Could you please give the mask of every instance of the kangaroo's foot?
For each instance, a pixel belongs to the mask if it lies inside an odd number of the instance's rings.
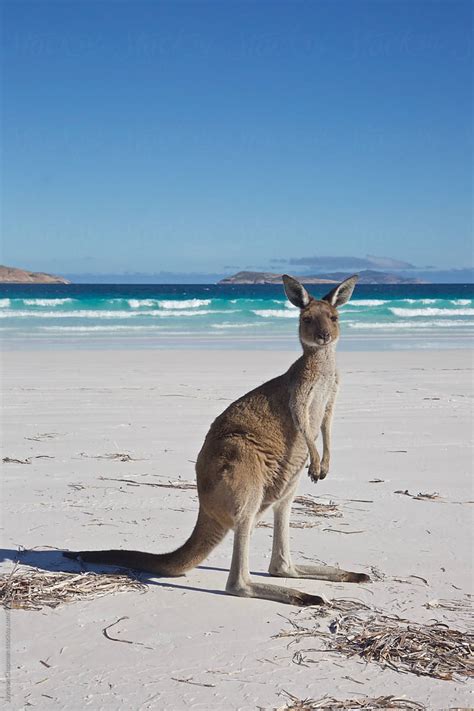
[[[306,606],[329,604],[327,599],[321,596],[309,594],[298,590],[281,586],[249,582],[232,585],[227,584],[226,591],[227,593],[235,596],[265,599],[301,607]]]
[[[335,582],[348,582],[357,583],[370,582],[370,577],[363,573],[358,573],[345,570],[330,566],[324,566],[302,565],[303,566],[292,565],[288,567],[283,565],[275,566],[271,565],[269,569],[270,574],[277,577],[303,578],[325,580]]]

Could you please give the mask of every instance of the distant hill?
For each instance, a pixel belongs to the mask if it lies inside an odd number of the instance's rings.
[[[263,272],[241,271],[234,275],[223,279],[217,283],[222,284],[279,284],[282,280],[282,275],[277,273]],[[416,284],[429,283],[421,279],[415,278],[402,277],[392,273],[388,273],[371,270],[363,270],[359,272],[359,284]],[[349,274],[341,272],[327,274],[296,276],[300,281],[306,284],[325,284],[338,283],[349,276]]]
[[[282,275],[277,273],[265,272],[241,271],[234,275],[223,279],[218,282],[218,284],[280,284],[282,280]],[[300,277],[300,279],[306,283],[336,283],[335,279],[316,276]]]
[[[0,283],[47,283],[69,284],[70,282],[64,278],[44,273],[32,272],[16,268],[0,265]]]

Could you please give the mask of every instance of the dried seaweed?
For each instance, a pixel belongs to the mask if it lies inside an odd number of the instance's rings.
[[[122,616],[112,623],[103,628],[102,633],[108,640],[123,643],[142,646],[148,649],[154,649],[148,646],[143,643],[130,640],[122,639],[116,637],[112,637],[109,633],[108,630],[120,622],[124,620],[128,620],[130,618],[127,616]]]
[[[366,530],[346,531],[345,531],[338,529],[324,528],[323,531],[339,533],[345,534],[347,535],[364,533],[365,531]]]
[[[460,613],[472,613],[472,601],[469,597],[467,600],[457,600],[435,599],[427,602],[424,606],[429,609],[438,608]]]
[[[31,437],[24,437],[25,440],[34,441],[40,442],[49,439],[53,439],[59,436],[59,433],[41,433]]]
[[[124,462],[136,461],[140,461],[142,460],[134,458],[127,453],[109,453],[102,455],[89,455],[81,451],[80,456],[84,458],[105,459],[116,460]]]
[[[311,528],[320,526],[320,521],[290,521],[289,528],[302,529]],[[273,523],[269,521],[261,521],[257,523],[257,528],[273,528]]]
[[[393,709],[422,710],[426,708],[423,704],[401,697],[396,697],[392,695],[387,696],[373,697],[364,697],[340,700],[327,695],[319,699],[299,699],[288,692],[282,692],[288,697],[289,701],[284,707],[280,707],[277,711],[312,711],[316,709],[327,711],[335,711],[347,709],[363,709],[367,710],[378,709]]]
[[[339,518],[343,515],[335,502],[331,501],[328,503],[323,503],[316,501],[314,497],[306,495],[296,496],[293,503],[295,507],[295,513],[328,518],[333,517]]]
[[[445,680],[453,680],[474,676],[474,657],[472,647],[474,643],[474,634],[467,631],[462,632],[439,622],[421,623],[413,622],[394,616],[388,616],[378,612],[370,614],[359,611],[359,615],[352,613],[340,616],[331,621],[328,632],[321,631],[318,625],[291,631],[283,636],[304,637],[312,636],[322,638],[327,644],[327,649],[338,652],[348,657],[358,656],[368,662],[374,662],[399,672]],[[299,650],[305,652],[319,650]]]
[[[302,495],[295,497],[293,504],[296,505],[293,512],[298,515],[307,517],[330,518],[340,518],[343,514],[339,510],[338,506],[335,502],[323,503],[317,501],[311,496]],[[310,520],[292,520],[290,523],[290,528],[302,529],[307,528],[311,528],[319,526],[321,522],[316,520],[308,521]],[[257,528],[273,528],[273,523],[266,521],[261,521],[257,524]]]
[[[195,482],[183,481],[168,481],[167,483],[145,482],[141,482],[129,479],[122,479],[100,476],[99,479],[101,480],[114,481],[126,484],[130,486],[146,486],[162,488],[167,488],[189,490],[194,490],[198,487]]]
[[[407,496],[416,500],[433,500],[431,501],[440,500],[443,498],[438,492],[428,493],[424,493],[420,492],[417,494],[412,494],[407,490],[398,490],[393,493]]]
[[[429,584],[427,579],[423,578],[423,577],[412,574],[407,576],[407,578],[403,578],[395,577],[391,578],[396,582],[406,584],[413,584],[413,580],[410,580],[410,578],[422,581],[425,585]]]
[[[8,457],[4,457],[2,460],[3,463],[10,463],[27,464],[31,464],[31,458],[20,459],[16,458]]]
[[[215,688],[215,684],[210,683],[206,683],[196,682],[192,680],[192,678],[187,679],[183,679],[172,677],[171,678],[172,680],[177,682],[184,683],[197,686],[209,688]]]
[[[315,620],[322,617],[326,617],[330,614],[336,611],[345,614],[351,613],[357,610],[370,610],[371,608],[365,603],[358,599],[344,598],[338,598],[336,599],[328,600],[324,606],[316,607],[311,608],[311,617]],[[280,615],[291,624],[292,629],[281,631],[273,637],[278,638],[289,637],[296,638],[296,641],[303,637],[310,637],[316,635],[315,627],[319,627],[319,623],[316,622],[314,627],[308,627],[303,624],[299,624],[299,619],[297,615],[290,618]]]
[[[28,465],[32,463],[31,460],[34,459],[54,459],[54,456],[44,455],[37,455],[35,456],[31,456],[24,459],[13,458],[9,457],[4,457],[2,460],[3,463],[11,463],[26,464]]]
[[[433,599],[424,604],[424,607],[430,610],[437,609],[443,610],[449,612],[456,613],[458,619],[462,619],[470,629],[474,629],[473,601],[470,595],[466,595],[467,599],[456,599],[452,600],[442,599]]]
[[[54,608],[61,604],[75,601],[101,597],[105,595],[134,590],[145,591],[147,587],[137,579],[125,574],[98,574],[91,572],[71,573],[42,571],[38,569],[17,564],[9,574],[0,575],[0,602],[3,607],[10,609],[21,609],[38,610],[45,606]]]

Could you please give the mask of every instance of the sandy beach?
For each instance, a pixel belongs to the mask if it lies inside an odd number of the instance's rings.
[[[15,560],[47,570],[81,571],[80,564],[64,559],[56,549],[127,548],[160,552],[175,548],[187,538],[195,522],[198,498],[194,489],[164,484],[194,481],[194,462],[211,421],[237,396],[287,369],[299,351],[66,351],[10,351],[2,354],[2,457],[12,460],[2,464],[2,572],[10,571]],[[2,639],[12,641],[2,649],[2,679],[8,664],[12,708],[218,710],[278,709],[286,705],[285,691],[300,699],[330,695],[339,699],[385,695],[404,696],[431,709],[472,707],[470,684],[399,672],[328,650],[318,637],[295,639],[278,635],[298,625],[313,625],[312,611],[261,600],[234,598],[223,594],[233,545],[230,534],[201,566],[180,579],[147,579],[146,591],[127,592],[58,606],[54,609],[2,611]],[[346,352],[338,355],[342,381],[334,422],[332,467],[327,479],[314,486],[303,472],[298,493],[335,505],[336,516],[314,517],[303,505],[295,506],[291,536],[295,562],[319,561],[370,574],[373,582],[357,586],[306,580],[283,583],[332,599],[354,598],[385,613],[424,623],[434,619],[460,630],[468,629],[467,608],[472,590],[472,354],[466,350],[418,352]],[[251,569],[255,576],[266,575],[271,552],[271,516],[253,533]],[[330,611],[316,621],[324,632],[336,615]],[[432,601],[458,601],[458,609],[450,612]],[[106,638],[102,630],[122,618],[109,633],[126,644]]]

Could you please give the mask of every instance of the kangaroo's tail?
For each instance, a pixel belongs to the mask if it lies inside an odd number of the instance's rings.
[[[206,558],[225,536],[228,529],[206,514],[201,508],[193,531],[187,541],[178,549],[169,553],[159,554],[122,550],[76,551],[67,551],[63,553],[66,557],[75,559],[79,558],[83,561],[87,562],[125,567],[149,572],[165,576],[177,576],[195,567]]]

